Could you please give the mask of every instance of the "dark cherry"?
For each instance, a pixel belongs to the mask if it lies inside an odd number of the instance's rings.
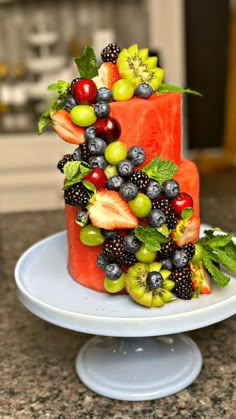
[[[120,137],[121,132],[121,128],[120,124],[115,118],[111,117],[106,117],[108,118],[98,118],[94,124],[93,125],[95,126],[96,130],[96,136],[101,138],[110,143],[116,140]]]
[[[176,214],[176,215],[180,217],[183,210],[184,209],[189,207],[193,207],[193,201],[192,197],[188,194],[184,192],[183,193],[179,193],[171,202],[172,206],[173,207]]]
[[[97,89],[96,85],[93,80],[89,79],[81,79],[76,82],[76,83],[72,85],[72,95],[75,100],[78,104],[82,104],[87,105],[95,103],[96,98],[97,94]]]
[[[85,176],[83,180],[86,180],[93,184],[96,188],[97,190],[106,188],[107,178],[104,172],[101,168],[95,168],[86,176]]]

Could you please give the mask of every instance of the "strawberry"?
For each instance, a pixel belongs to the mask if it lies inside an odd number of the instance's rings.
[[[202,294],[210,294],[212,291],[212,287],[211,280],[210,276],[202,264],[200,265],[202,266],[198,267],[194,265],[191,265],[192,279],[192,286],[194,290],[199,290],[201,295]]]
[[[85,141],[84,137],[84,133],[85,129],[81,127],[78,126],[71,121],[70,114],[69,112],[63,109],[59,110],[53,114],[51,116],[53,127],[58,136],[62,138],[64,141],[75,144],[80,144],[84,142]]]
[[[175,240],[176,244],[180,247],[187,243],[192,243],[194,244],[199,237],[200,223],[200,218],[194,215],[189,218],[185,220],[179,220],[176,226],[175,230],[171,235],[171,237]]]
[[[117,66],[114,64],[110,62],[104,62],[100,67],[98,70],[98,76],[94,77],[93,80],[96,84],[98,88],[104,86],[110,89],[111,89],[113,85],[116,81],[120,79]]]
[[[128,228],[134,228],[138,225],[138,221],[137,217],[133,214],[128,205],[128,203],[121,198],[118,192],[106,190],[102,190],[97,192],[90,201],[91,204],[89,208],[89,216],[91,221],[94,226],[105,229],[110,230]]]

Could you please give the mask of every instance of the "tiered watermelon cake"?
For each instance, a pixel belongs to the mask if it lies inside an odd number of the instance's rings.
[[[58,163],[58,168],[64,175],[64,194],[68,241],[68,270],[73,279],[82,285],[98,292],[119,293],[128,293],[135,302],[147,307],[159,307],[178,298],[188,300],[201,294],[212,292],[211,281],[213,277],[221,288],[228,283],[229,278],[221,272],[219,264],[228,260],[230,252],[236,252],[231,235],[216,236],[213,230],[207,232],[204,238],[199,239],[200,220],[199,215],[199,178],[197,168],[191,161],[181,158],[182,116],[181,102],[183,93],[197,93],[164,83],[164,71],[157,66],[157,57],[148,57],[148,49],[138,49],[137,44],[122,50],[115,44],[109,44],[101,53],[103,62],[99,68],[91,46],[86,46],[82,56],[75,59],[80,76],[69,83],[61,80],[49,86],[49,90],[56,90],[59,95],[51,109],[42,115],[39,122],[39,133],[43,132],[50,121],[57,134],[65,141],[76,144],[75,152],[65,155]],[[226,263],[228,269],[232,272],[236,268]]]

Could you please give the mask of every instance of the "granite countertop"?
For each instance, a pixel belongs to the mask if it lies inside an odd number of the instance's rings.
[[[198,345],[203,355],[203,367],[200,374],[192,385],[175,395],[158,400],[139,402],[124,402],[113,400],[100,396],[89,390],[76,377],[74,364],[77,351],[90,336],[60,328],[44,321],[30,313],[17,299],[15,289],[13,272],[15,264],[20,255],[31,245],[39,240],[65,228],[63,211],[48,211],[27,213],[1,214],[0,221],[0,352],[1,375],[0,382],[0,418],[7,419],[30,418],[41,419],[101,419],[110,418],[119,419],[134,418],[139,419],[148,418],[208,418],[221,418],[232,419],[236,418],[236,316],[206,328],[196,330],[188,333]],[[222,202],[213,197],[204,197],[201,202],[202,221],[236,233],[236,199],[227,195]]]

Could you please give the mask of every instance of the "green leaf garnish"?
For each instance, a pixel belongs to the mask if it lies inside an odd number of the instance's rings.
[[[203,95],[198,92],[193,90],[192,90],[188,88],[183,88],[168,84],[168,83],[163,82],[161,86],[156,93],[156,94],[165,93],[184,93],[196,95],[201,97]]]
[[[208,252],[205,249],[202,256],[203,264],[217,284],[219,286],[218,287],[222,288],[224,287],[229,283],[230,279],[230,278],[225,275],[213,262],[212,259],[212,255]]]
[[[65,189],[81,181],[84,177],[90,173],[91,169],[89,165],[85,162],[81,161],[74,161],[70,162],[67,162],[64,166],[64,174],[66,178],[66,181],[64,185],[64,189]]]
[[[142,169],[149,177],[150,178],[157,181],[161,184],[165,182],[167,180],[173,178],[176,173],[178,169],[178,167],[174,162],[167,160],[162,160],[161,156],[156,156],[158,157],[153,158],[150,163],[143,168]]]
[[[90,78],[90,79],[98,75],[98,68],[95,54],[93,49],[90,45],[86,45],[83,52],[83,55],[79,57],[74,58],[74,62],[75,62],[79,71],[81,77],[86,78]]]
[[[83,182],[82,182],[86,189],[89,189],[87,190],[94,192],[92,193],[96,193],[97,190],[94,184],[93,184],[87,180],[83,180]]]
[[[38,134],[42,134],[46,129],[52,122],[51,117],[51,113],[54,113],[59,110],[64,108],[64,97],[61,95],[59,95],[54,101],[50,107],[47,111],[43,112],[39,118],[38,123]]]
[[[158,231],[154,228],[149,226],[145,227],[138,225],[134,230],[135,235],[138,239],[139,240],[144,243],[146,248],[151,251],[156,251],[160,250],[161,246],[161,243],[166,243],[170,239]]]
[[[57,82],[49,85],[47,89],[50,91],[57,91],[59,95],[67,95],[68,88],[70,85],[70,83],[63,80],[58,80]]]
[[[208,240],[208,246],[209,246],[213,249],[226,246],[228,244],[231,242],[233,235],[231,234],[222,235],[224,234],[220,234],[213,237]]]
[[[184,220],[188,219],[193,215],[193,211],[194,212],[192,207],[187,207],[183,209],[181,213],[181,218]]]

